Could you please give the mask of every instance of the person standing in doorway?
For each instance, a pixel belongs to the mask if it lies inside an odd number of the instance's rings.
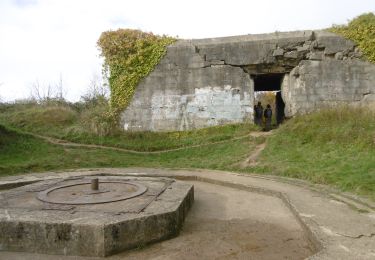
[[[258,101],[258,104],[254,106],[254,121],[256,125],[261,126],[262,126],[263,112],[263,108],[260,101],[259,103]]]
[[[270,104],[268,104],[266,109],[264,110],[265,124],[265,131],[267,131],[271,130],[272,114],[272,110]]]

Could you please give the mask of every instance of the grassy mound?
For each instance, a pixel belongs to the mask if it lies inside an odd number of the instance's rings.
[[[40,140],[28,135],[20,133],[14,130],[12,130],[0,125],[0,175],[9,175],[21,172],[29,172],[54,169],[58,168],[57,165],[63,165],[70,158],[65,158],[64,155],[63,149],[59,147],[53,146]]]
[[[39,133],[48,132],[52,132],[68,127],[74,123],[78,121],[78,113],[68,106],[58,105],[60,106],[53,105],[47,106],[43,106],[35,104],[30,104],[28,105],[18,105],[10,106],[6,109],[3,110],[0,116],[1,120],[14,127],[22,129],[26,131],[30,131]]]
[[[375,200],[375,111],[367,108],[356,108],[343,107],[334,109],[325,110],[307,115],[297,117],[287,122],[268,140],[268,144],[261,157],[261,165],[250,170],[260,173],[269,173],[296,178],[305,179],[317,183],[333,185],[343,190],[371,196]]]
[[[228,142],[181,150],[167,153],[155,154],[137,154],[101,149],[91,149],[76,147],[64,147],[57,145],[53,145],[26,134],[0,126],[0,176],[10,175],[20,173],[67,169],[95,167],[95,168],[106,167],[130,167],[197,168],[220,169],[230,169],[231,165],[235,165],[240,161],[244,160],[248,153],[255,147],[256,143],[254,139],[250,137]]]
[[[42,106],[37,104],[20,105],[16,104],[0,110],[0,122],[11,127],[38,134],[58,138],[79,143],[104,145],[140,151],[154,151],[172,149],[187,146],[203,144],[226,140],[248,134],[250,131],[258,129],[255,126],[247,124],[239,124],[213,127],[197,130],[182,132],[164,132],[160,133],[142,132],[125,132],[118,130],[106,130],[110,125],[100,116],[102,107],[98,106],[82,110],[68,104],[62,105],[46,105]],[[104,131],[108,134],[100,134]]]

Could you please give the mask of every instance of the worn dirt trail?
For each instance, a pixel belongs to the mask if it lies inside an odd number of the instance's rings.
[[[240,167],[242,168],[251,167],[249,166],[254,166],[257,164],[257,160],[262,151],[265,149],[266,145],[266,143],[262,143],[258,145],[257,145],[254,150],[246,160],[240,163]]]
[[[263,150],[265,149],[266,145],[266,141],[265,141],[262,143],[257,145],[254,150],[250,153],[249,157],[247,158],[243,161],[238,164],[240,168],[244,168],[253,166],[257,165],[257,160]],[[268,132],[255,132],[253,136],[255,137],[268,136],[269,136],[273,133],[270,131]]]
[[[46,136],[30,133],[26,133],[32,136],[37,138],[42,139],[52,144],[65,146],[68,147],[75,147],[90,148],[105,149],[125,152],[137,154],[156,154],[172,152],[182,150],[193,148],[201,147],[211,145],[224,143],[232,141],[244,139],[248,137],[257,137],[261,136],[266,135],[261,132],[251,132],[249,134],[221,141],[214,142],[203,144],[194,145],[164,150],[152,151],[139,151],[135,150],[116,147],[101,145],[76,143],[64,140]]]

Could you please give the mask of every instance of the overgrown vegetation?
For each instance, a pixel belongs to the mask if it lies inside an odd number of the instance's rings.
[[[368,14],[363,14],[350,21],[347,25],[338,25],[334,26],[329,30],[335,33],[339,34],[357,43],[359,47],[367,59],[375,64],[375,15],[372,13],[366,13]]]
[[[114,113],[116,114],[120,111],[126,108],[132,98],[134,91],[140,80],[149,74],[159,62],[166,51],[166,47],[176,40],[166,36],[158,36],[151,33],[146,33],[138,30],[124,29],[118,29],[120,30],[103,32],[98,41],[98,45],[101,50],[101,54],[105,59],[104,70],[108,77],[111,93],[111,105]]]

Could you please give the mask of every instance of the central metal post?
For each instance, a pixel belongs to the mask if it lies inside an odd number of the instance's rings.
[[[91,189],[94,190],[99,190],[99,182],[98,178],[95,178],[91,180]]]

